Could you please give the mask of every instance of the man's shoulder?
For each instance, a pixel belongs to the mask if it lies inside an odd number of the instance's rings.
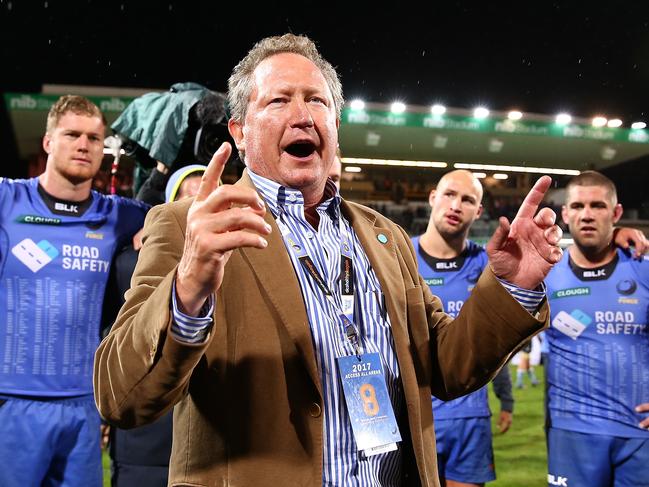
[[[27,179],[11,179],[3,177],[0,177],[0,208],[6,212],[10,211],[15,203],[25,202],[31,197],[27,196],[36,188],[36,184],[34,182],[37,178]]]
[[[96,198],[103,200],[110,201],[114,204],[121,207],[142,209],[146,211],[152,206],[149,204],[139,200],[118,195],[108,195],[100,193],[94,190],[90,191],[95,199]]]
[[[93,204],[94,210],[97,214],[105,216],[114,213],[121,222],[125,219],[139,221],[141,225],[147,213],[151,207],[150,205],[141,201],[117,195],[106,195],[92,190],[91,195],[96,204]]]
[[[367,206],[354,202],[346,200],[342,200],[354,214],[354,216],[365,218],[368,223],[374,223],[379,226],[384,227],[403,232],[404,230],[398,225],[377,211]]]
[[[645,284],[645,286],[649,286],[649,255],[645,255],[640,258],[637,258],[632,255],[631,250],[618,249],[619,265],[622,268],[626,268],[636,275],[639,280]]]
[[[16,190],[19,188],[28,188],[33,182],[36,178],[26,179],[12,179],[4,177],[0,177],[0,190],[5,191],[12,190]]]
[[[476,242],[471,240],[467,240],[467,244],[466,248],[467,250],[467,254],[472,257],[479,256],[486,256],[486,248],[482,245]]]
[[[193,197],[153,206],[147,214],[147,220],[162,218],[171,218],[182,222],[186,222],[188,211],[194,199]]]

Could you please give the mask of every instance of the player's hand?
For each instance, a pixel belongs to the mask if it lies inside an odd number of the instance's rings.
[[[649,242],[642,231],[628,227],[618,227],[614,229],[614,241],[615,245],[623,249],[628,249],[632,244],[634,248],[634,258],[641,258],[649,249]]]
[[[101,448],[105,450],[108,446],[110,437],[110,431],[111,427],[109,424],[103,423],[100,426],[101,444]]]
[[[509,430],[513,420],[513,416],[512,412],[501,410],[498,421],[498,427],[501,434],[505,433]]]
[[[640,413],[645,412],[649,412],[649,402],[647,403],[643,403],[637,406],[636,405],[635,411]],[[639,425],[642,428],[649,429],[649,416],[639,423]]]
[[[230,185],[219,185],[219,180],[231,152],[231,145],[225,141],[214,155],[202,177],[198,192],[188,212],[184,251],[178,267],[176,279],[177,301],[182,312],[192,316],[197,316],[206,299],[221,287],[225,266],[233,250],[242,247],[252,247],[262,249],[267,246],[266,235],[270,234],[272,228],[264,221],[265,205],[254,189]]]
[[[555,224],[556,214],[549,208],[543,208],[534,216],[542,200],[552,181],[549,176],[542,176],[527,195],[511,225],[505,216],[499,219],[499,225],[486,247],[490,265],[496,276],[524,289],[535,289],[547,275],[554,264],[561,260],[562,252],[558,245],[562,235],[561,229]]]
[[[138,251],[142,248],[143,244],[142,237],[143,233],[143,229],[141,228],[137,233],[133,235],[132,239],[132,243],[134,250]]]

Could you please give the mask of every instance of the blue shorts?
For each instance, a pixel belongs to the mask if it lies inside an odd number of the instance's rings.
[[[452,480],[459,482],[479,484],[495,480],[494,458],[492,445],[491,422],[489,417],[481,417],[477,418],[470,418],[448,419],[435,421],[435,429],[437,449],[437,459],[440,478]]]
[[[649,487],[649,440],[637,438],[624,438],[595,434],[588,434],[553,428],[548,429],[548,485],[554,487],[558,486],[619,487]]]
[[[100,419],[92,396],[86,396],[73,398],[40,400],[0,396],[0,455],[3,465],[0,469],[0,485],[9,487],[42,485],[62,487],[101,487],[103,483],[100,441]]]

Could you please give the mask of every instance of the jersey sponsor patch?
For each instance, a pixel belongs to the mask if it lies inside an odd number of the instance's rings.
[[[425,283],[429,286],[440,286],[444,285],[444,278],[424,278]]]
[[[590,295],[590,287],[573,287],[575,288],[570,288],[554,291],[551,295],[550,299],[566,298],[571,297],[583,296]]]
[[[64,244],[62,248],[62,268],[65,270],[77,270],[93,272],[100,272],[107,273],[110,265],[110,261],[101,259],[100,248],[93,246],[85,246]]]
[[[38,215],[20,215],[14,220],[18,223],[30,224],[51,225],[60,225],[62,220],[58,218],[50,217],[46,217]]]
[[[59,251],[46,240],[42,240],[37,244],[29,238],[26,238],[12,248],[12,254],[33,272],[37,272],[59,255]]]
[[[592,319],[586,314],[580,310],[576,309],[569,314],[564,311],[560,311],[555,317],[552,322],[553,327],[571,338],[576,340],[584,331],[586,327],[592,323]]]

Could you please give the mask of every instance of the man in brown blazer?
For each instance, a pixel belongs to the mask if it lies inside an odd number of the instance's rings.
[[[217,186],[231,149],[227,142],[214,154],[195,199],[154,208],[146,219],[144,243],[125,304],[112,329],[97,351],[95,363],[95,398],[103,418],[124,428],[147,424],[174,408],[174,434],[169,483],[176,486],[438,485],[430,395],[448,399],[473,391],[488,382],[517,348],[546,324],[548,313],[541,282],[561,254],[554,212],[546,208],[533,216],[551,181],[546,175],[536,183],[511,225],[504,217],[487,247],[490,263],[455,321],[443,313],[441,304],[418,275],[415,255],[407,234],[399,227],[369,208],[342,200],[327,175],[335,154],[342,99],[341,84],[333,67],[322,58],[309,38],[289,34],[261,40],[235,68],[229,81],[230,131],[247,168],[238,184]],[[378,363],[380,381],[358,385],[345,367],[349,359],[358,368]],[[391,425],[368,440],[354,429],[369,425]],[[346,405],[363,403],[360,411]]]

